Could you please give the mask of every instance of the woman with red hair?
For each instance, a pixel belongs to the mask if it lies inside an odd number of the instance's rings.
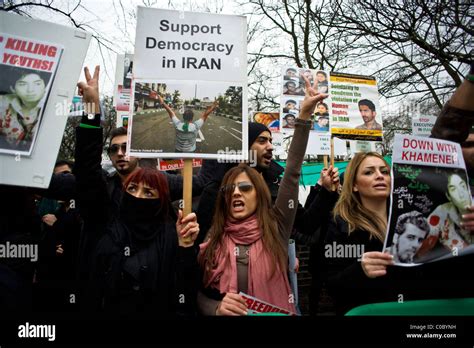
[[[131,313],[148,311],[157,316],[162,315],[193,314],[195,310],[197,264],[196,260],[197,250],[193,245],[199,231],[195,213],[183,218],[181,210],[177,219],[171,208],[167,180],[163,174],[152,168],[141,168],[133,172],[123,185],[124,192],[120,206],[119,214],[113,213],[101,169],[102,141],[102,130],[100,126],[100,115],[96,107],[94,117],[83,116],[81,125],[77,129],[75,174],[77,179],[80,208],[84,221],[81,249],[87,249],[81,255],[88,255],[86,262],[91,275],[84,298],[84,303],[88,309],[112,312]],[[97,83],[99,72],[98,66],[92,78],[87,68],[85,72],[87,84],[82,82],[78,84],[86,105],[98,105],[99,100]]]

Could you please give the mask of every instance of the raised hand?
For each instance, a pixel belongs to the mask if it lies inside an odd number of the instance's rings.
[[[321,172],[320,177],[319,184],[329,191],[335,191],[339,185],[339,172],[337,167],[330,166],[329,168],[324,168]]]
[[[317,103],[323,100],[328,97],[328,94],[318,92],[317,84],[317,80],[315,79],[312,87],[310,82],[306,76],[302,76],[305,82],[305,88],[306,92],[304,100],[303,100],[299,115],[299,118],[305,120],[309,120],[315,108]]]
[[[100,113],[99,100],[99,78],[100,66],[96,66],[92,78],[88,68],[89,67],[85,67],[84,70],[86,82],[81,81],[77,84],[79,96],[83,96],[83,102],[87,113],[94,113],[96,114]]]

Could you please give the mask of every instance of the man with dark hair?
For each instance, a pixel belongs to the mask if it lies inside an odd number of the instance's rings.
[[[318,88],[318,92],[321,93],[328,93],[328,83],[327,76],[326,72],[322,71],[318,71],[316,74]]]
[[[28,149],[39,127],[41,111],[44,101],[48,79],[44,74],[33,72],[23,73],[15,83],[14,87],[10,87],[12,94],[9,94],[0,96],[0,146],[13,149],[23,150]]]
[[[295,128],[295,123],[296,117],[292,114],[288,114],[284,116],[285,124],[283,127],[284,128],[291,128],[291,129]]]
[[[367,99],[363,99],[358,102],[359,110],[364,121],[364,124],[355,127],[356,129],[373,130],[382,130],[382,125],[376,122],[375,117],[376,119],[376,111],[375,104],[371,101]]]
[[[71,174],[73,169],[73,162],[68,160],[60,160],[56,161],[53,174]]]
[[[289,68],[285,70],[287,71],[286,72],[284,76],[284,80],[291,80],[295,78],[296,78],[297,72],[298,71],[294,68]]]
[[[454,173],[448,176],[446,186],[447,184],[446,196],[448,202],[441,204],[432,212],[428,218],[431,230],[430,231],[429,237],[423,246],[423,250],[428,250],[434,247],[438,242],[446,248],[451,251],[455,249],[460,250],[465,248],[474,243],[474,234],[470,233],[462,224],[462,216],[468,213],[472,204],[466,181],[458,173]]]
[[[395,229],[395,233],[393,237],[393,243],[391,249],[391,253],[394,257],[394,262],[405,263],[414,263],[414,258],[421,247],[423,242],[430,230],[430,228],[425,217],[420,212],[412,211],[399,216]]]
[[[288,95],[304,95],[304,91],[301,87],[297,86],[297,82],[293,81],[294,80],[289,80],[284,84],[283,93],[283,94]]]

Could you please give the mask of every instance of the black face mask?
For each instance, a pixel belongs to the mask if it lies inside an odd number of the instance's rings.
[[[123,193],[120,209],[120,215],[122,220],[132,232],[132,236],[140,240],[150,240],[155,236],[158,231],[157,225],[163,220],[160,207],[161,203],[160,199],[149,199],[137,198],[126,192]]]

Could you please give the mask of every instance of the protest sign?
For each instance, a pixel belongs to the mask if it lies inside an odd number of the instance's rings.
[[[382,119],[378,100],[379,98],[377,86],[375,78],[371,77],[338,73],[331,72],[330,77],[330,94],[331,114],[330,131],[333,136],[346,139],[374,141],[382,141]]]
[[[158,162],[158,167],[160,171],[179,170],[184,168],[184,160],[182,159],[167,160],[159,159]],[[192,159],[192,167],[201,167],[204,160],[200,159]]]
[[[396,265],[411,266],[443,258],[454,256],[473,251],[474,236],[460,225],[461,215],[467,212],[466,208],[472,204],[462,152],[459,144],[443,140],[396,134],[394,143],[392,177],[392,194],[391,207],[386,238],[384,248],[393,254]]]
[[[0,32],[0,54],[2,58],[0,65],[0,153],[19,154],[29,156],[33,150],[38,131],[41,126],[44,110],[60,59],[63,47],[60,45],[25,37],[21,37],[4,32]]]
[[[130,102],[131,98],[131,84],[133,76],[133,63],[134,55],[127,53],[125,54],[117,54],[114,93],[114,104],[116,111],[117,123],[117,127],[128,127],[128,120],[131,110]]]
[[[0,184],[46,188],[49,184],[63,134],[77,82],[90,39],[90,34],[80,30],[0,11],[0,77],[1,103],[0,110]]]
[[[141,157],[180,158],[221,158],[241,160],[247,156],[247,125],[246,20],[244,16],[236,16],[174,11],[139,7],[137,15],[137,26],[134,62],[134,79],[132,83],[132,101],[134,109],[130,122],[128,140],[131,155]]]
[[[282,90],[280,106],[280,112],[281,118],[280,122],[282,131],[286,133],[292,133],[294,126],[294,122],[298,115],[305,95],[306,89],[304,77],[309,80],[312,85],[316,79],[319,93],[329,93],[329,74],[327,71],[306,69],[286,66],[282,68]],[[311,117],[312,123],[312,131],[316,132],[329,133],[329,128],[330,106],[325,99],[325,101],[318,103]]]
[[[248,314],[274,313],[277,313],[285,315],[295,315],[295,314],[279,307],[273,305],[261,300],[240,291],[239,294],[246,302],[248,310]]]
[[[431,131],[435,123],[437,118],[436,116],[428,115],[421,115],[412,118],[412,135],[417,136],[421,136],[428,137],[431,135]]]
[[[293,134],[295,120],[298,116],[305,93],[305,82],[303,76],[306,76],[311,83],[317,82],[318,91],[330,95],[323,101],[318,103],[311,117],[312,125],[306,153],[316,155],[329,155],[329,150],[323,145],[331,136],[343,139],[349,139],[369,141],[380,141],[382,137],[382,125],[381,116],[377,116],[378,104],[378,93],[375,79],[371,77],[328,72],[328,71],[305,69],[294,67],[282,67],[282,90],[280,106],[280,124],[282,133]],[[334,148],[335,154],[345,154],[345,147]],[[366,145],[366,149],[370,146]]]

